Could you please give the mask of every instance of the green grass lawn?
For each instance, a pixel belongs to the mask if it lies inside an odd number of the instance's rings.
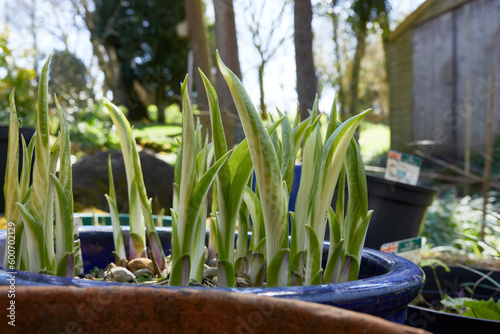
[[[361,152],[363,160],[366,164],[375,164],[381,160],[383,156],[387,153],[390,147],[390,130],[388,125],[384,124],[376,124],[365,121],[361,123],[361,128],[359,142]]]
[[[182,132],[182,127],[177,125],[161,124],[155,124],[135,123],[134,126],[133,133],[136,138],[148,138],[153,141],[157,141],[158,145],[170,140],[168,139],[171,137],[181,136]]]
[[[361,123],[361,128],[359,142],[362,156],[365,163],[369,165],[378,165],[385,164],[385,157],[390,147],[390,130],[388,125],[371,123],[366,121]],[[164,151],[172,153],[177,153],[177,144],[175,137],[181,137],[182,133],[182,129],[179,123],[171,124],[163,124],[153,123],[151,124],[140,122],[134,124],[133,134],[143,146],[152,148],[158,151]],[[172,120],[177,113],[168,113]]]

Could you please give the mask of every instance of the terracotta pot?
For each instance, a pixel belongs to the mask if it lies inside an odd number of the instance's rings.
[[[305,302],[242,294],[224,291],[198,291],[187,289],[170,290],[135,287],[78,288],[72,287],[33,287],[21,286],[16,288],[15,299],[15,328],[8,325],[8,320],[4,319],[0,322],[0,332],[37,333],[276,333],[320,333],[324,332],[345,333],[425,333],[425,331],[390,322],[376,317],[334,307]],[[8,287],[0,287],[2,309],[8,302]]]

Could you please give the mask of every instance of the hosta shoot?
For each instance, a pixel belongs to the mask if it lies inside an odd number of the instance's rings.
[[[178,188],[178,212],[172,210],[172,222],[173,226],[172,237],[172,264],[169,285],[187,285],[190,277],[194,276],[200,281],[197,270],[193,273],[191,262],[197,261],[192,251],[195,246],[194,241],[199,239],[200,228],[204,228],[205,224],[200,224],[200,216],[204,209],[206,196],[217,173],[225,163],[231,151],[224,154],[201,176],[196,176],[196,137],[194,119],[191,104],[187,90],[188,76],[181,85],[182,99],[183,127],[181,150],[182,154],[180,167],[181,173]],[[194,264],[198,269],[198,263]]]
[[[10,268],[25,269],[34,272],[46,272],[73,278],[75,271],[73,220],[73,203],[69,132],[65,114],[55,95],[54,97],[61,128],[59,135],[55,143],[50,147],[48,95],[48,72],[50,60],[50,56],[42,70],[40,77],[36,132],[28,147],[23,138],[22,145],[23,165],[19,181],[17,165],[20,152],[19,147],[18,128],[14,97],[14,92],[10,99],[10,116],[8,162],[4,189],[6,200],[6,216],[9,223],[14,223],[16,228],[15,259],[12,264],[10,257],[4,261],[4,265]],[[59,160],[61,169],[56,176],[56,167]],[[56,243],[54,248],[54,216],[55,220]],[[32,185],[29,186],[30,171],[33,175]],[[35,158],[32,172],[31,164],[34,152]]]
[[[228,85],[242,123],[256,175],[257,185],[260,195],[266,235],[266,250],[268,262],[267,286],[287,285],[288,280],[287,262],[288,258],[288,238],[287,185],[283,181],[280,163],[270,136],[263,124],[260,117],[241,82],[234,73],[227,68],[218,55],[217,61],[222,74]]]
[[[166,261],[163,249],[158,235],[156,230],[152,212],[151,199],[148,198],[142,172],[139,156],[130,124],[121,110],[116,106],[108,101],[104,102],[110,114],[113,122],[117,130],[124,159],[128,189],[130,212],[130,232],[129,236],[130,240],[130,259],[134,259],[138,257],[147,257],[145,230],[146,228],[151,249],[151,260],[155,263],[157,268],[162,272],[166,267]]]

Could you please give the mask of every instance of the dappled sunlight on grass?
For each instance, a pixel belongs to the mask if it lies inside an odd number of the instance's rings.
[[[385,155],[388,151],[390,147],[390,130],[388,125],[384,124],[379,124],[371,123],[366,121],[360,124],[361,129],[360,133],[359,144],[364,163],[368,163],[378,156]]]

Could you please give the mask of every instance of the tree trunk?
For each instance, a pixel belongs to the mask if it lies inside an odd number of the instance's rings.
[[[220,56],[228,68],[232,71],[241,79],[241,73],[238,55],[238,48],[236,34],[234,10],[232,0],[214,0],[216,48],[218,49]],[[227,121],[225,128],[228,147],[232,147],[236,143],[242,140],[244,136],[240,120],[228,87],[219,70],[217,70],[216,79],[216,89],[221,110],[223,117],[226,117]]]
[[[96,35],[96,28],[93,19],[93,15],[89,8],[88,0],[82,0],[79,2],[75,0],[72,0],[73,6],[76,11],[83,19],[90,33],[90,41],[92,45],[93,54],[97,57],[99,68],[104,72],[104,85],[103,83],[104,95],[106,96],[107,91],[111,90],[115,95],[119,95],[119,85],[120,78],[118,62],[116,53],[114,49],[110,49],[105,47],[100,39]],[[119,97],[115,96],[116,100],[114,102],[120,105]],[[81,3],[82,8],[78,7]]]
[[[310,0],[295,0],[294,7],[294,35],[296,66],[296,76],[298,100],[301,119],[309,117],[308,108],[312,108],[318,87],[318,83],[315,71],[312,48],[313,35],[312,32],[312,9]]]
[[[126,78],[122,76],[119,84],[119,88],[120,95],[117,100],[126,107],[128,111],[127,118],[131,121],[137,121],[145,119],[148,119],[147,109],[142,103],[139,96],[136,91],[133,84],[134,80],[131,78]]]
[[[350,94],[350,103],[348,113],[349,117],[358,113],[358,96],[359,80],[361,64],[361,61],[364,55],[366,47],[366,22],[364,22],[356,32],[357,44],[352,66],[349,96]]]
[[[343,121],[347,119],[346,109],[346,93],[344,85],[344,78],[345,74],[342,68],[340,46],[338,42],[338,36],[339,26],[338,28],[339,21],[337,14],[335,14],[335,8],[338,4],[338,0],[334,0],[332,3],[332,7],[333,39],[335,47],[334,51],[335,57],[335,67],[337,71],[337,76],[336,81],[338,88],[337,96],[340,106],[337,113],[341,116],[341,120]]]
[[[260,99],[260,103],[261,115],[262,119],[267,119],[267,108],[265,102],[264,80],[263,80],[266,61],[263,60],[260,65],[259,68],[258,73],[259,79]]]
[[[203,5],[201,0],[185,0],[186,16],[188,21],[190,42],[190,47],[194,54],[194,68],[200,68],[209,79],[213,82],[212,73],[212,56],[208,40],[208,32],[203,11]],[[205,92],[203,82],[200,75],[195,70],[194,77],[190,79],[195,83],[195,89],[198,93],[196,99],[198,106],[201,110],[208,110],[208,101]]]
[[[162,124],[166,124],[166,119],[165,110],[167,106],[166,95],[166,90],[164,85],[158,85],[156,95],[156,104],[158,112],[158,123]]]

